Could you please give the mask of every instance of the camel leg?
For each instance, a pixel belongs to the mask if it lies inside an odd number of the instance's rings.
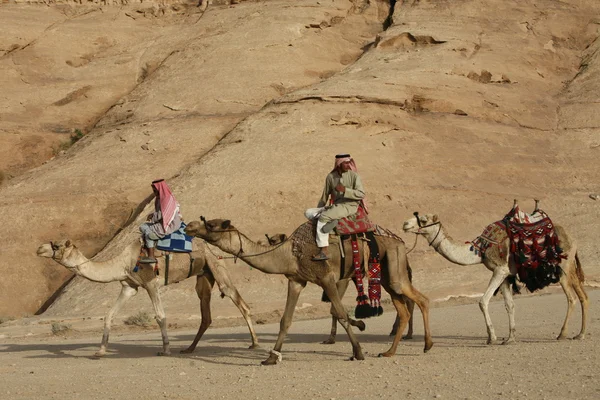
[[[230,275],[223,261],[218,259],[211,253],[207,253],[205,256],[205,262],[211,272],[213,283],[216,282],[222,295],[229,297],[239,310],[249,329],[251,337],[252,343],[249,348],[259,348],[258,340],[250,317],[250,309],[246,302],[243,299],[237,289],[232,282]]]
[[[163,343],[163,351],[156,354],[162,356],[171,354],[169,341],[167,331],[167,327],[166,316],[162,304],[161,298],[159,293],[158,284],[156,279],[154,279],[145,286],[153,306],[155,313],[155,318],[161,330],[162,339]]]
[[[388,274],[389,286],[394,293],[398,295],[403,295],[407,298],[415,302],[421,311],[423,319],[424,329],[424,342],[425,340],[424,352],[429,351],[433,345],[429,323],[429,299],[415,288],[410,281],[408,274],[407,263],[407,259],[403,247],[398,246],[395,250],[391,249],[386,252],[386,257],[388,264]]]
[[[248,347],[251,349],[258,348],[259,346],[257,337],[255,332],[253,326],[250,316],[250,309],[246,302],[243,299],[236,288],[232,285],[226,286],[222,286],[219,284],[220,289],[223,294],[231,299],[241,313],[247,324],[251,336],[252,344]]]
[[[410,318],[408,322],[408,331],[406,335],[402,336],[402,340],[408,340],[413,339],[413,328],[414,310],[415,302],[408,298],[405,298],[406,303],[408,310],[410,314]],[[395,336],[400,324],[400,316],[396,315],[395,321],[389,336]]]
[[[484,316],[488,334],[487,344],[493,344],[497,339],[489,313],[488,306],[489,306],[489,302],[494,293],[504,281],[509,274],[508,272],[508,268],[502,267],[497,267],[493,272],[492,277],[484,294],[480,300],[479,306]]]
[[[201,319],[201,323],[197,333],[192,343],[187,349],[181,350],[181,354],[188,354],[194,351],[199,341],[212,322],[211,311],[210,305],[211,301],[212,289],[214,285],[214,280],[208,278],[208,274],[197,276],[197,280],[195,289],[200,302]]]
[[[584,289],[583,284],[577,275],[573,277],[571,282],[574,289],[580,301],[582,314],[581,315],[582,320],[580,333],[573,338],[576,340],[583,340],[585,337],[587,320],[587,316],[589,307],[589,299],[587,294]],[[577,268],[581,268],[579,261],[576,254]]]
[[[322,286],[332,303],[332,312],[335,312],[334,316],[337,317],[339,323],[343,326],[347,333],[353,349],[353,357],[350,359],[365,360],[359,343],[351,328],[350,319],[341,301],[339,294],[338,294],[334,278],[330,275],[322,281]]]
[[[121,282],[122,286],[121,291],[116,302],[113,307],[109,310],[105,317],[104,322],[104,327],[103,336],[100,348],[95,354],[96,357],[101,357],[105,355],[108,344],[110,331],[113,318],[125,303],[132,297],[136,295],[138,291],[138,287],[133,287],[128,284],[124,282]]]
[[[399,326],[394,336],[393,342],[390,348],[386,352],[378,354],[381,357],[390,357],[394,355],[397,351],[397,347],[401,339],[403,332],[407,325],[408,321],[410,318],[409,311],[406,304],[405,297],[397,294],[390,290],[390,294],[392,298],[392,301],[396,309],[399,320]]]
[[[332,324],[330,336],[326,340],[321,343],[323,344],[334,344],[337,332],[337,325],[338,319],[336,318],[332,304],[330,311],[332,315]],[[345,279],[337,282],[336,285],[340,300],[342,299],[348,287],[350,280]],[[350,325],[357,327],[360,331],[364,331],[366,328],[364,321],[355,320],[351,318],[347,318]]]
[[[281,349],[288,330],[291,325],[296,305],[300,294],[306,285],[306,282],[299,282],[288,280],[288,290],[286,304],[284,313],[280,322],[280,329],[276,343],[268,358],[262,362],[262,365],[274,365],[281,360]]]
[[[501,344],[511,344],[516,342],[515,335],[516,328],[515,330],[514,306],[514,302],[511,288],[508,279],[505,279],[500,286],[500,289],[503,296],[506,310],[508,314],[509,320],[509,337]]]
[[[556,340],[561,340],[566,339],[568,332],[568,321],[576,303],[576,299],[572,289],[570,279],[572,278],[567,274],[562,274],[560,280],[560,284],[567,298],[567,311],[566,316],[559,335]],[[567,271],[570,269],[568,267]]]
[[[330,334],[326,340],[321,343],[323,344],[334,344],[337,333],[337,319],[334,314],[333,305],[331,305],[330,311],[332,315],[332,322]],[[337,282],[336,285],[338,293],[340,298],[343,298],[349,284],[349,280],[344,279]]]

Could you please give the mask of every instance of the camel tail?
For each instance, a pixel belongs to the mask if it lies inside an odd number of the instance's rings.
[[[576,268],[576,273],[578,278],[581,283],[584,283],[585,279],[584,271],[583,271],[580,260],[577,253],[575,254]]]

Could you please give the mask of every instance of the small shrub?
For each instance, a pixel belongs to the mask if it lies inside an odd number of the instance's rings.
[[[64,324],[56,322],[53,322],[51,325],[52,334],[57,335],[66,333],[71,330],[72,326],[69,324]]]
[[[124,324],[129,325],[144,327],[148,327],[152,324],[154,319],[146,312],[142,312],[140,311],[135,315],[131,316],[124,320]]]
[[[59,144],[55,146],[53,146],[53,153],[55,156],[67,150],[74,144],[82,138],[85,136],[84,132],[79,129],[75,129],[73,133],[70,135],[70,139],[67,141],[62,142]]]
[[[79,129],[75,129],[74,133],[70,136],[71,144],[74,144],[84,136],[84,133]]]

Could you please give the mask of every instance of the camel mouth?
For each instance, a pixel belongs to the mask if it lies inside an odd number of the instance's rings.
[[[403,231],[406,232],[411,232],[415,231],[416,228],[414,224],[410,222],[405,222],[403,226]]]
[[[52,253],[49,253],[45,248],[41,247],[39,249],[38,247],[36,254],[40,257],[51,257]]]

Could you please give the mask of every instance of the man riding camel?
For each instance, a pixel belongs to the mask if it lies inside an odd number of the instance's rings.
[[[316,230],[316,239],[317,245],[321,251],[312,258],[313,261],[324,261],[328,259],[327,250],[329,243],[329,231],[334,227],[328,228],[332,225],[328,223],[356,214],[358,210],[359,205],[366,209],[363,201],[365,194],[361,179],[357,172],[356,164],[349,154],[339,154],[335,156],[335,164],[333,170],[327,175],[323,192],[318,204],[317,208],[311,208],[305,211],[305,216],[309,219],[318,218]]]
[[[156,242],[163,237],[172,233],[180,228],[182,220],[179,204],[177,202],[169,187],[163,179],[152,181],[152,187],[155,197],[155,211],[147,216],[147,222],[143,223],[140,227],[147,250],[148,257],[142,257],[140,263],[157,263],[154,253]]]

